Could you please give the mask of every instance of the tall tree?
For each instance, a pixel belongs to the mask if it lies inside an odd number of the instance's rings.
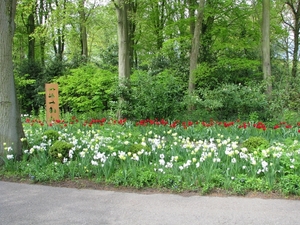
[[[262,61],[263,73],[264,79],[266,83],[266,93],[269,97],[271,95],[272,89],[271,71],[270,50],[270,0],[263,0],[262,15]]]
[[[167,3],[166,0],[157,0],[155,1],[151,1],[150,5],[151,9],[150,13],[150,18],[152,19],[154,27],[155,28],[154,31],[156,35],[156,44],[157,50],[160,50],[162,48],[164,40],[164,33],[163,33],[166,20],[167,19],[166,8]]]
[[[27,34],[27,40],[28,38],[27,44],[28,48],[27,53],[27,58],[30,63],[34,63],[35,61],[35,39],[34,34],[36,26],[35,19],[36,21],[36,10],[37,4],[36,0],[33,0],[29,1],[20,1],[21,5],[23,5],[21,15],[23,22],[23,23],[26,28]]]
[[[133,67],[137,68],[138,64],[137,56],[137,52],[134,47],[137,42],[135,35],[137,27],[136,15],[137,13],[138,5],[137,0],[131,0],[133,1],[129,2],[128,13],[129,18],[128,22],[129,34],[128,32],[129,37],[128,38],[130,42],[130,48],[129,46],[130,53],[129,51],[130,64],[130,68],[134,68]]]
[[[116,0],[118,1],[113,0],[116,9],[118,24],[118,65],[119,83],[119,87],[122,89],[128,88],[128,83],[130,76],[131,71],[130,64],[130,46],[131,48],[129,37],[129,26],[128,13],[130,1],[126,0]],[[117,113],[117,117],[120,118],[122,117],[122,107],[125,101],[125,97],[124,96],[122,91],[119,97],[119,105]]]
[[[130,51],[129,28],[128,14],[129,2],[128,0],[116,0],[118,1],[113,0],[116,9],[118,24],[118,57],[119,59],[118,66],[120,85],[125,84],[126,80],[128,80],[130,76],[130,59],[129,55]]]
[[[17,0],[2,0],[0,3],[0,125],[1,123],[0,132],[0,156],[5,156],[5,149],[4,145],[12,147],[14,153],[16,157],[20,157],[22,153],[22,145],[21,138],[24,137],[20,114],[17,101],[16,93],[13,70],[12,49],[13,38],[15,27],[14,21],[16,9]],[[0,158],[0,164],[3,164],[3,162]]]
[[[195,22],[194,18],[195,16],[196,4],[197,4],[196,0],[188,0],[188,8],[190,20],[190,31],[191,35],[194,35],[195,26]]]
[[[32,9],[32,11],[29,15],[27,19],[27,23],[28,41],[28,58],[29,62],[35,62],[35,39],[32,35],[34,34],[35,28],[35,20],[34,9]]]
[[[293,34],[293,47],[292,72],[292,78],[296,78],[298,70],[298,62],[299,56],[298,58],[299,50],[299,45],[300,25],[300,0],[289,0],[285,1],[285,3],[286,8],[287,12],[283,12],[282,15],[283,22],[289,27]],[[292,18],[289,18],[291,14]]]
[[[46,38],[44,34],[43,34],[46,27],[46,21],[48,20],[49,8],[49,3],[44,0],[39,0],[39,2],[37,10],[38,15],[37,18],[37,23],[41,31],[39,32],[41,33],[40,38],[40,44],[39,42],[40,48],[40,57],[41,65],[44,66],[45,66],[45,54],[46,42]]]
[[[87,35],[87,31],[86,22],[87,18],[85,10],[85,0],[80,0],[79,3],[79,7],[80,25],[80,33],[81,51],[81,55],[84,61],[86,62],[88,58],[88,48]]]
[[[60,0],[54,0],[54,6],[57,12],[55,13],[59,13],[59,17],[55,19],[57,19],[58,27],[56,28],[54,28],[52,35],[52,41],[53,47],[56,57],[59,61],[62,61],[63,59],[63,55],[65,48],[65,41],[66,23],[65,25],[66,12],[67,4],[68,0],[64,0],[58,1]],[[54,11],[54,10],[51,4],[49,5],[52,12]]]
[[[201,31],[202,29],[204,12],[205,0],[200,0],[197,12],[197,17],[194,30],[194,34],[193,34],[191,50],[190,57],[190,64],[189,77],[189,81],[188,90],[189,94],[192,94],[194,92],[195,88],[195,71],[197,67],[197,63],[199,54],[200,40]]]

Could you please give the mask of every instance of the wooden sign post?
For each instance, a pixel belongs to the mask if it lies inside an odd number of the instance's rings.
[[[48,123],[54,120],[59,120],[59,109],[58,90],[58,84],[54,83],[50,83],[52,84],[45,84],[46,102],[46,118]]]

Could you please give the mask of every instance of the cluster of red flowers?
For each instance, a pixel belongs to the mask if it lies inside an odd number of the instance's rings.
[[[184,129],[188,129],[186,128],[192,126],[195,124],[196,124],[196,125],[200,123],[197,121],[195,123],[193,122],[192,121],[184,122],[186,121],[182,122],[182,125]]]
[[[214,125],[215,125],[214,121],[211,121],[208,123],[204,121],[200,123],[205,127],[210,127]]]
[[[258,128],[256,129],[261,129],[265,131],[267,127],[266,126],[263,122],[260,122],[253,124],[253,127]]]
[[[280,123],[275,125],[275,126],[272,128],[277,129],[282,127],[289,128],[287,129],[292,128],[292,125],[288,124],[285,122],[280,122]],[[297,126],[300,126],[300,122],[299,123],[298,121]]]
[[[125,124],[127,120],[126,118],[117,120],[113,120],[113,119],[108,120],[105,118],[101,118],[103,119],[92,119],[89,121],[85,121],[83,124],[83,126],[87,126],[87,125],[91,127],[91,126],[95,124],[100,124],[98,125],[102,126],[106,123],[107,124],[116,124],[123,125]]]
[[[91,127],[93,124],[105,125],[103,124],[106,122],[106,118],[101,118],[103,119],[92,119],[89,121],[85,121],[83,124],[83,126],[87,126],[87,125]]]
[[[185,121],[181,122],[180,120],[176,120],[170,123],[164,119],[159,120],[157,119],[148,119],[144,120],[141,120],[137,122],[136,121],[136,126],[143,126],[156,125],[160,125],[164,126],[169,125],[169,127],[174,128],[181,125],[184,129],[188,129],[186,128],[195,125],[193,124],[198,124],[198,122],[188,121],[187,122]]]
[[[220,125],[224,124],[222,125],[225,127],[229,127],[234,125],[234,124],[233,120],[232,122],[223,122],[222,124],[222,121]]]
[[[41,125],[42,127],[44,124],[44,122],[40,120],[36,119],[34,119],[26,118],[25,123],[29,123],[32,127],[32,125],[37,123]]]
[[[156,119],[147,119],[145,120],[141,120],[137,122],[136,121],[136,126],[140,126],[155,125],[161,125],[165,126],[165,125],[169,124],[169,122],[163,119],[160,120]]]
[[[244,123],[240,125],[239,124],[238,128],[242,128],[245,129],[251,124],[249,123],[242,122]]]
[[[200,124],[199,122],[174,120],[176,121],[170,122],[164,119],[144,119],[146,120],[141,120],[135,123],[136,126],[149,126],[153,125],[166,126],[170,126],[168,127],[173,128],[181,126],[185,129],[192,126]],[[251,126],[266,131],[267,127],[263,122],[259,122],[252,124],[248,122],[240,122],[240,120],[227,122],[223,122],[215,121],[211,119],[209,122],[202,121],[201,124],[202,126],[207,127],[216,126],[214,125],[225,127],[225,128],[237,125],[237,127],[241,129],[245,129]],[[124,125],[127,120],[126,118],[117,120],[103,118],[101,119],[92,119],[83,123],[83,126],[87,126],[91,127],[94,125],[99,125],[101,126],[105,124],[120,125]],[[48,126],[59,125],[62,127],[66,127],[70,124],[78,123],[79,121],[74,115],[69,121],[61,120],[55,120],[48,124],[50,125]],[[289,129],[294,127],[286,122],[281,122],[275,125],[272,129],[284,128]],[[28,123],[31,125],[38,123],[42,126],[44,125],[44,122],[38,119],[33,119],[27,118],[24,123]],[[296,126],[300,127],[300,122],[298,122]],[[300,134],[300,129],[298,131]]]

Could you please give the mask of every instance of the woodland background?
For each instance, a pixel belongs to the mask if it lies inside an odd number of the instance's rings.
[[[282,120],[297,119],[299,112],[300,91],[298,65],[299,58],[300,0],[255,1],[237,0],[121,0],[111,1],[89,0],[18,0],[15,20],[16,26],[13,45],[13,56],[18,97],[22,114],[37,114],[45,105],[44,88],[45,83],[58,82],[60,89],[60,104],[63,112],[86,114],[95,117],[100,114],[110,116],[116,115],[132,119],[159,118],[200,120],[217,119],[233,119]],[[264,57],[264,47],[268,47],[266,53],[270,59],[269,70]]]

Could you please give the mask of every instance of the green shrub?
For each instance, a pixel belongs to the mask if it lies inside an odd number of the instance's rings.
[[[59,84],[60,100],[60,104],[63,109],[70,110],[77,112],[85,113],[93,111],[100,111],[108,109],[108,103],[111,99],[112,95],[112,88],[116,79],[117,75],[109,71],[100,69],[93,65],[89,64],[89,65],[82,66],[76,69],[71,69],[69,73],[54,80],[56,82]]]
[[[249,115],[250,114],[255,112],[257,114],[257,118],[262,120],[265,119],[268,113],[268,104],[266,96],[263,92],[262,86],[256,85],[251,85],[247,86],[232,84],[222,84],[213,89],[205,88],[200,89],[195,92],[193,96],[187,96],[186,100],[186,104],[193,103],[198,110],[203,110],[207,111],[211,114],[216,115],[218,120],[229,119],[234,119],[238,118],[243,119],[248,119]]]
[[[150,147],[149,146],[145,146],[141,144],[133,144],[129,146],[128,152],[135,153],[136,153],[142,150],[143,149],[146,151],[151,151]]]
[[[259,148],[265,148],[269,147],[270,144],[269,141],[262,137],[249,137],[247,140],[242,143],[242,147],[243,147],[247,148],[249,152],[252,152],[258,149]]]
[[[298,175],[294,174],[289,174],[281,178],[280,183],[280,187],[283,194],[288,195],[292,194],[293,195],[300,195],[300,177]]]
[[[163,176],[159,176],[158,181],[158,186],[162,188],[165,188],[180,191],[182,189],[183,185],[182,177],[178,175],[172,174],[164,174]]]
[[[50,147],[49,151],[49,155],[56,160],[62,161],[63,159],[68,157],[69,156],[69,152],[73,147],[73,145],[64,141],[57,141]]]
[[[124,104],[124,110],[127,114],[126,117],[131,118],[137,119],[154,118],[169,118],[173,119],[175,114],[182,111],[180,103],[182,100],[184,95],[185,85],[183,82],[169,71],[166,70],[154,76],[153,76],[141,71],[137,71],[132,75],[130,84],[131,88],[130,93],[127,93],[128,97],[126,104]]]
[[[128,170],[124,170],[120,169],[113,174],[108,181],[108,182],[113,184],[116,186],[129,186],[137,188],[141,188],[150,187],[154,185],[157,178],[157,174],[152,170],[148,168],[144,167],[136,167],[133,171],[132,169]]]
[[[43,134],[45,137],[46,135],[46,140],[57,141],[59,137],[59,133],[57,131],[53,130],[46,130]]]

